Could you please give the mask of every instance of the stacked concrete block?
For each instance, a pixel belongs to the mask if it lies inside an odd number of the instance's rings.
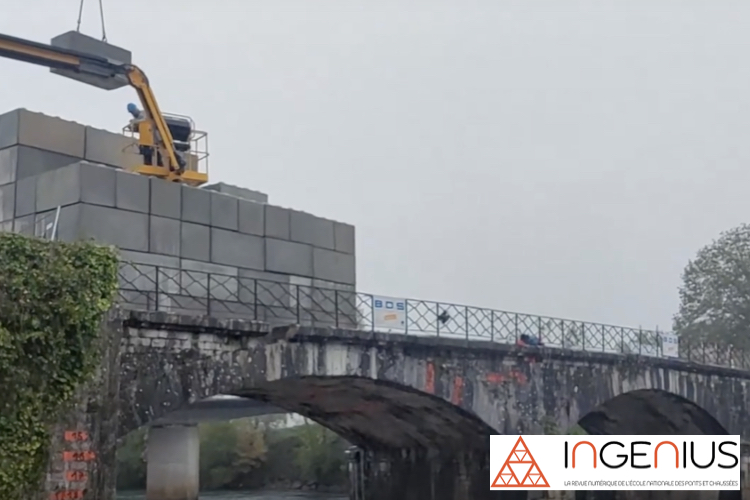
[[[0,186],[70,164],[84,157],[85,143],[85,127],[80,124],[21,109],[0,115]]]
[[[131,263],[123,273],[123,287],[129,303],[181,312],[204,308],[216,316],[253,317],[275,323],[288,323],[299,316],[307,322],[322,324],[343,324],[356,308],[351,307],[356,282],[354,253],[354,227],[292,210],[253,202],[216,191],[190,187],[83,161],[19,181],[15,186],[14,196],[6,201],[5,191],[0,190],[0,206],[14,208],[18,231],[34,232],[34,224],[56,217],[56,236],[63,241],[91,239],[118,247],[126,261]]]
[[[50,43],[53,46],[92,55],[109,60],[111,63],[119,65],[131,63],[132,53],[125,49],[110,44],[106,42],[83,34],[77,31],[69,31],[53,38]],[[114,90],[129,85],[126,75],[108,75],[97,76],[79,73],[71,70],[51,68],[50,72],[63,76],[107,90]]]
[[[4,185],[15,181],[59,168],[81,160],[129,170],[140,162],[137,147],[133,139],[123,135],[23,109],[18,109],[0,115],[0,185]]]
[[[79,161],[79,162],[19,181],[16,185],[16,220],[32,214],[46,217],[60,208],[57,229],[59,239],[69,241],[83,239],[92,239],[127,250],[149,252],[149,213],[117,209],[117,177],[136,175],[119,171],[112,168]]]
[[[52,38],[50,42],[52,46],[92,55],[97,57],[104,58],[115,64],[130,64],[132,61],[132,53],[125,49],[115,46],[96,38],[91,37],[77,31],[70,31]],[[53,71],[58,73],[58,70]]]
[[[0,186],[0,222],[13,221],[15,213],[14,214],[15,206],[15,188],[14,184],[8,184]]]
[[[111,206],[97,197],[105,196],[107,200],[115,199],[108,194],[113,178],[109,174],[109,186],[101,187],[99,178],[86,179],[80,186],[74,182],[71,191],[69,186],[55,185],[55,178],[48,178],[48,185],[40,187],[42,193],[37,197],[36,176],[61,169],[85,159],[118,168],[129,168],[139,161],[135,151],[125,152],[125,145],[132,145],[132,140],[121,135],[96,129],[77,123],[23,109],[19,109],[0,115],[0,230],[43,236],[48,225],[49,214],[44,214],[57,206],[70,204],[70,197],[78,198],[77,202]],[[82,215],[79,209],[67,209],[65,213],[64,223],[83,217],[84,222],[95,215],[85,210]],[[126,194],[139,192],[134,185],[120,190],[123,195],[115,208],[133,208]],[[74,177],[66,173],[60,180],[68,182]],[[95,177],[99,172],[88,170]]]
[[[131,170],[140,164],[141,160],[138,154],[137,142],[134,138],[100,129],[88,126],[85,129],[85,142],[84,159],[94,163],[113,166],[121,169]]]
[[[268,203],[268,195],[261,192],[220,182],[204,186],[203,189],[220,192],[229,195],[258,203]]]
[[[84,126],[76,123],[22,109],[19,109],[0,115],[0,231],[16,231],[23,234],[34,235],[37,220],[35,213],[35,193],[29,191],[29,179],[35,175],[62,167],[83,158],[85,137]],[[17,185],[21,186],[22,192],[17,194]]]
[[[0,117],[0,229],[39,235],[54,225],[57,238],[66,241],[89,239],[116,246],[131,265],[123,273],[123,288],[130,289],[133,304],[166,307],[175,310],[210,309],[212,314],[266,319],[274,323],[286,323],[306,314],[322,318],[320,324],[332,324],[331,318],[347,317],[351,311],[344,313],[356,286],[354,227],[307,213],[267,204],[266,194],[220,183],[202,189],[130,173],[123,151],[128,144],[123,136],[19,109]],[[317,291],[321,286],[337,292]],[[26,155],[33,150],[36,157]]]

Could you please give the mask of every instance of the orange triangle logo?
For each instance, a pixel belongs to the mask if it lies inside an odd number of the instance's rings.
[[[541,471],[535,461],[522,438],[519,438],[492,484],[491,487],[504,488],[549,488],[549,484]]]

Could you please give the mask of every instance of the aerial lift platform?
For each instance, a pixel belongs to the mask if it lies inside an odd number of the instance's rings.
[[[116,63],[104,57],[6,35],[0,33],[0,56],[45,67],[74,75],[81,75],[81,80],[103,89],[113,89],[128,84],[136,90],[143,109],[139,110],[133,105],[127,106],[134,118],[123,130],[131,135],[136,141],[138,154],[142,160],[132,170],[137,173],[194,186],[205,184],[208,180],[207,163],[206,133],[195,130],[193,121],[187,116],[162,114],[145,73],[136,65]]]

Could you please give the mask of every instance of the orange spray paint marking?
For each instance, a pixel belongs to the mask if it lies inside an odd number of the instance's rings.
[[[73,482],[82,482],[88,480],[88,475],[85,471],[79,470],[68,470],[65,475],[66,481]]]
[[[461,402],[463,394],[464,380],[461,376],[456,376],[454,379],[453,391],[452,396],[452,403],[458,406]]]
[[[64,451],[63,454],[63,461],[68,462],[85,462],[95,460],[96,456],[96,453],[92,451]]]
[[[521,372],[517,370],[513,370],[512,374],[514,379],[520,384],[522,385],[526,385],[528,381],[527,378],[524,373]]]
[[[528,380],[525,374],[515,369],[511,369],[508,373],[500,373],[496,372],[488,373],[486,377],[487,382],[494,384],[500,384],[506,382],[516,382],[522,385],[527,385]]]
[[[80,500],[84,498],[85,490],[61,490],[55,492],[50,495],[50,500]]]
[[[427,365],[426,370],[425,391],[431,394],[435,394],[435,371],[434,364],[430,361]]]
[[[66,442],[75,442],[88,441],[89,437],[88,433],[84,431],[66,431],[64,434],[64,438]]]

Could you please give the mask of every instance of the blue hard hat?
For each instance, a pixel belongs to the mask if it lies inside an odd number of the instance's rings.
[[[139,109],[137,105],[133,103],[129,103],[127,106],[127,111],[132,114],[138,113],[139,111]]]

